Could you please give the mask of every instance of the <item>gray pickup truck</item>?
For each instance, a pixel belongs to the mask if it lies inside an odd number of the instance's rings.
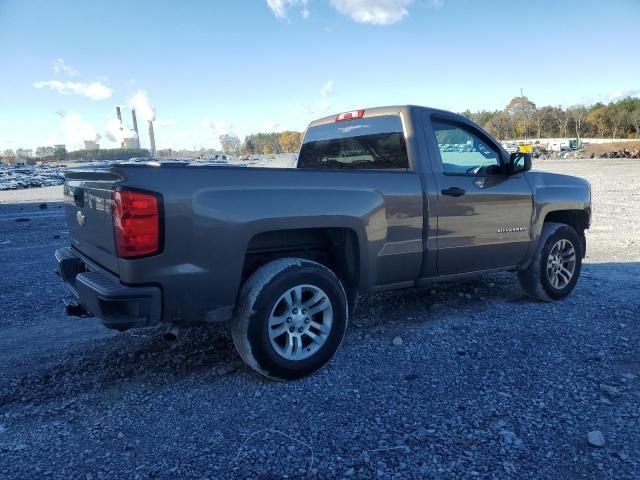
[[[586,246],[585,233],[591,218],[590,186],[586,180],[568,176],[531,171],[531,156],[506,152],[496,140],[468,119],[450,112],[415,106],[396,106],[352,111],[314,121],[306,130],[295,168],[253,168],[199,164],[182,161],[123,162],[100,168],[75,168],[67,171],[64,190],[71,245],[56,252],[60,274],[78,300],[67,307],[70,314],[98,316],[107,327],[123,330],[166,322],[169,334],[188,323],[230,321],[233,340],[240,355],[253,369],[272,378],[289,379],[305,376],[326,364],[338,349],[359,295],[399,288],[416,287],[500,271],[516,271],[524,291],[535,300],[552,301],[568,296],[577,283]]]

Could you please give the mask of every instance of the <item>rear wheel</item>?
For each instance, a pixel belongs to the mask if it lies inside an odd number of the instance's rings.
[[[300,378],[313,372],[325,365],[335,354],[345,333],[348,317],[346,295],[341,283],[331,270],[315,262],[296,258],[286,258],[274,261],[260,268],[250,277],[242,288],[237,310],[232,323],[232,336],[237,350],[246,363],[260,373],[271,378],[282,380]]]
[[[543,235],[534,258],[527,269],[518,273],[521,286],[529,296],[535,299],[546,301],[559,300],[570,294],[576,285],[581,269],[581,264],[583,256],[583,243],[577,233],[572,227],[562,224],[546,224],[547,235]]]

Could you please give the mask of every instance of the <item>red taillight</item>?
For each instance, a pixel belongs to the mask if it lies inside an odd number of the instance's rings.
[[[341,121],[356,119],[359,119],[363,117],[365,109],[359,109],[361,110],[356,110],[348,112],[341,113],[337,116],[335,120],[336,122]]]
[[[136,257],[154,254],[160,250],[160,198],[154,194],[120,189],[112,190],[112,210],[116,250],[119,257]]]

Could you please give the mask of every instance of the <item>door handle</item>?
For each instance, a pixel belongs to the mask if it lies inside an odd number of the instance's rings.
[[[444,195],[455,197],[459,197],[463,195],[467,192],[463,189],[458,187],[450,187],[452,188],[445,189],[440,192]]]

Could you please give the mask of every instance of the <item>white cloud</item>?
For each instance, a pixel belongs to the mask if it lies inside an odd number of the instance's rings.
[[[89,83],[75,82],[69,81],[65,82],[57,80],[50,80],[48,81],[41,81],[33,83],[34,88],[50,88],[64,95],[75,94],[87,97],[96,100],[106,99],[111,97],[113,90],[102,83],[98,81]]]
[[[211,121],[207,118],[204,118],[201,123],[204,133],[193,132],[192,136],[194,140],[198,140],[202,144],[207,145],[211,145],[215,148],[221,148],[219,137],[226,134],[235,135],[233,131],[233,126],[230,122],[218,120],[219,121]]]
[[[281,126],[278,122],[272,120],[266,121],[263,126],[263,130],[267,132],[279,132],[283,130]]]
[[[444,3],[444,0],[430,0],[429,5],[429,7],[438,9],[443,7]]]
[[[311,116],[318,116],[330,108],[329,98],[332,94],[334,89],[334,85],[333,80],[329,80],[321,87],[320,92],[321,99],[316,102],[304,105],[296,110],[298,113],[302,113]]]
[[[339,13],[350,16],[355,22],[377,25],[389,25],[399,22],[404,16],[408,15],[407,7],[414,0],[330,0],[331,6],[336,9]],[[438,0],[434,3],[442,3]]]
[[[415,0],[329,0],[330,5],[341,14],[349,16],[356,22],[377,25],[388,25],[396,23],[408,14],[407,7]],[[275,17],[282,20],[288,18],[290,11],[295,8],[299,9],[302,18],[307,19],[311,13],[308,7],[308,0],[266,0],[267,5],[270,9]],[[429,8],[441,8],[444,4],[444,0],[427,0]]]
[[[285,18],[287,15],[287,8],[291,2],[288,0],[267,0],[267,4],[273,13],[277,18]]]
[[[333,93],[333,80],[328,80],[322,88],[321,90],[321,94],[323,98],[326,98]]]
[[[77,76],[81,73],[76,69],[66,64],[62,58],[57,58],[53,63],[53,69],[55,73],[60,73],[64,74],[68,76]]]
[[[211,121],[207,118],[204,118],[201,123],[202,127],[205,129],[218,134],[218,135],[223,134],[231,133],[233,126],[231,123],[224,121]]]
[[[301,14],[304,19],[309,18],[310,12],[307,7],[308,0],[266,0],[268,6],[276,18],[283,19],[287,18],[289,10],[298,5],[301,9]]]
[[[636,97],[640,95],[640,89],[625,89],[627,90],[622,90],[614,92],[607,96],[607,100],[610,102],[614,102],[622,100],[628,97]]]
[[[329,102],[325,99],[310,104],[306,104],[302,106],[295,109],[295,113],[301,113],[308,116],[317,117],[329,110],[330,106]]]

